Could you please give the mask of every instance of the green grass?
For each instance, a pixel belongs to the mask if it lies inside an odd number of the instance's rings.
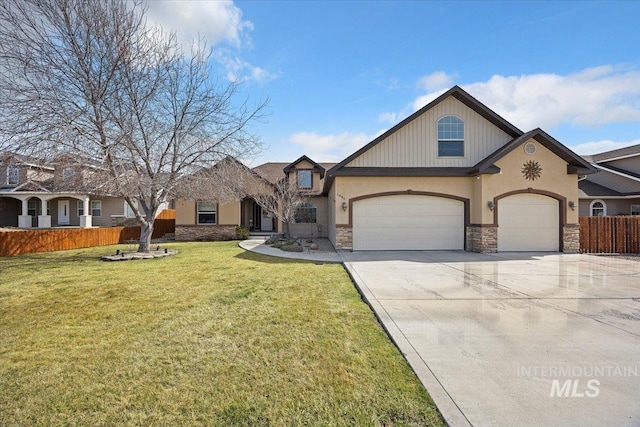
[[[147,426],[410,426],[443,425],[434,404],[355,290],[341,266],[281,260],[242,251],[234,242],[167,244],[180,254],[163,259],[105,263],[98,258],[117,249],[108,247],[0,258],[0,426],[142,425]]]

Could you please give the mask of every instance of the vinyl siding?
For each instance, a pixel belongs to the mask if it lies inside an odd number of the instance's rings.
[[[499,129],[468,107],[453,97],[449,97],[397,131],[348,164],[347,167],[466,167],[473,166],[513,138]],[[460,158],[437,158],[437,120],[446,115],[453,115],[463,120],[465,126],[464,130],[465,134],[464,157]]]

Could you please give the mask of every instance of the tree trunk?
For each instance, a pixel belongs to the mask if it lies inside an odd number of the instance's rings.
[[[153,235],[153,222],[144,221],[141,225],[141,230],[139,242],[138,252],[150,252],[152,233]]]
[[[285,222],[285,224],[284,237],[288,239],[291,237],[290,228],[290,222]]]

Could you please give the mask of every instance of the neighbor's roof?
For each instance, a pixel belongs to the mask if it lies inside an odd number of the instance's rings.
[[[295,163],[275,162],[270,162],[257,166],[251,169],[263,178],[270,182],[275,184],[280,180],[286,177],[284,169],[298,162],[301,159],[298,159]],[[336,163],[318,163],[311,161],[310,162],[319,166],[325,170],[332,168]]]
[[[633,156],[640,155],[640,144],[622,148],[592,155],[584,157],[589,158],[592,162],[603,162],[608,161],[619,158],[629,157]]]
[[[579,194],[579,198],[615,197],[620,197],[624,195],[616,191],[607,187],[601,185],[587,180],[580,180],[578,183]]]

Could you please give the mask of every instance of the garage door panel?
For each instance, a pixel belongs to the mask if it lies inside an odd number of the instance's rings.
[[[559,251],[559,208],[557,200],[546,196],[528,193],[510,196],[500,200],[498,204],[498,251]]]
[[[419,250],[442,249],[464,249],[464,204],[460,201],[439,197],[412,195],[394,195],[356,201],[353,206],[353,238],[354,250]]]

